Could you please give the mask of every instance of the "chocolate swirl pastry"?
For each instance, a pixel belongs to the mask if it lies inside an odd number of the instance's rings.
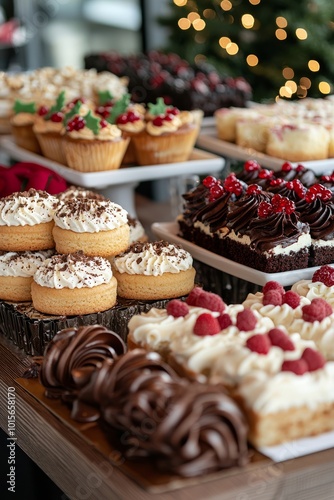
[[[92,376],[89,383],[79,392],[72,409],[72,418],[82,422],[95,421],[102,415],[109,424],[120,429],[135,428],[140,427],[143,420],[153,414],[160,414],[161,409],[165,407],[165,402],[170,396],[169,385],[180,378],[175,373],[162,359],[159,354],[139,349],[135,349],[128,352],[114,361],[105,360],[100,367]]]
[[[291,167],[290,169],[282,169],[275,172],[275,177],[284,179],[286,181],[291,181],[295,179],[300,181],[305,187],[309,187],[317,182],[317,177],[313,171],[299,164],[296,168]]]
[[[334,206],[332,200],[324,201],[317,197],[314,201],[308,202],[304,199],[303,199],[296,203],[296,209],[300,214],[300,220],[305,223],[309,223],[311,237],[315,239],[330,240],[334,239]]]
[[[284,212],[278,212],[272,214],[265,218],[257,217],[250,222],[247,232],[251,240],[251,249],[262,252],[262,253],[268,251],[277,246],[280,245],[284,248],[297,242],[300,236],[304,233],[310,232],[308,224],[302,223],[299,218],[299,215],[295,212],[288,214]]]
[[[233,400],[226,395],[222,387],[182,381],[171,386],[173,390],[172,397],[168,399],[164,415],[160,418],[148,418],[140,434],[135,434],[128,439],[128,445],[127,456],[132,457],[150,456],[154,458],[154,462],[161,471],[175,474],[186,477],[192,477],[216,471],[228,467],[245,465],[248,461],[247,436],[247,426],[243,415]],[[130,398],[135,398],[134,393]]]
[[[198,212],[204,208],[208,202],[208,198],[210,193],[210,191],[207,187],[200,183],[198,186],[188,192],[183,194],[182,196],[185,201],[184,206],[183,219],[191,224],[195,221]]]
[[[45,393],[47,397],[56,398],[60,397],[64,400],[69,401],[73,400],[77,391],[88,383],[91,377],[94,372],[106,358],[113,359],[125,352],[126,348],[124,343],[120,337],[115,333],[100,325],[94,325],[75,328],[69,328],[61,330],[48,345],[44,353],[44,357],[39,375],[41,384],[46,388]]]
[[[229,212],[227,216],[227,227],[232,230],[237,234],[242,233],[247,229],[250,223],[257,215],[257,210],[260,202],[265,201],[269,201],[272,195],[264,191],[259,190],[253,193],[246,194],[239,199],[229,205]]]
[[[204,224],[209,226],[211,231],[214,232],[225,226],[227,221],[228,206],[231,199],[235,199],[235,196],[231,192],[226,192],[217,199],[209,203],[208,203],[193,216],[193,221],[199,221]]]
[[[282,181],[281,183],[272,183],[267,187],[266,191],[269,193],[276,194],[280,194],[280,195],[288,198],[296,203],[297,202],[301,199],[299,195],[297,194],[296,190],[287,186],[287,182],[283,180]]]

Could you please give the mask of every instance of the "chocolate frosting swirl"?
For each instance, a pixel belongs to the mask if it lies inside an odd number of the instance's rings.
[[[248,228],[250,221],[254,219],[257,215],[257,211],[260,201],[268,201],[272,195],[264,191],[258,193],[246,194],[243,197],[232,203],[230,203],[229,210],[227,217],[227,226],[230,230],[234,230],[235,233],[242,233]]]
[[[305,187],[309,187],[313,184],[317,182],[317,178],[314,172],[308,168],[301,166],[296,167],[289,170],[280,170],[275,172],[275,178],[282,178],[286,181],[290,181],[295,179],[300,181]]]
[[[284,212],[278,212],[263,218],[257,217],[250,222],[247,232],[251,240],[251,248],[261,252],[265,252],[279,245],[280,245],[284,248],[292,244],[297,242],[302,233],[308,232],[309,228],[308,224],[302,223],[299,218],[298,214],[295,212],[288,214]]]
[[[300,214],[300,219],[301,221],[309,224],[311,237],[315,239],[332,240],[334,237],[334,208],[333,201],[324,201],[317,197],[314,201],[308,202],[304,199],[303,199],[296,203],[296,209]]]
[[[59,398],[60,397],[64,400],[72,400],[78,390],[88,383],[92,375],[99,365],[107,358],[114,359],[116,356],[124,353],[126,349],[125,345],[121,338],[115,333],[100,325],[94,325],[75,328],[67,328],[60,331],[48,345],[44,353],[44,357],[39,376],[41,384],[46,388],[45,393],[47,397]]]
[[[245,465],[248,461],[247,438],[247,426],[243,415],[233,400],[226,395],[222,387],[203,384],[195,382],[190,384],[185,382],[173,384],[173,395],[167,402],[163,418],[153,418],[149,425],[142,426],[142,432],[129,438],[127,445],[131,446],[126,454],[131,457],[153,456],[157,467],[164,472],[174,473],[182,476],[189,477],[200,475],[233,466]]]
[[[289,188],[285,185],[287,184],[284,180],[281,184],[271,185],[267,187],[266,191],[273,194],[280,194],[280,195],[288,198],[296,203],[300,200],[300,198],[294,189]]]
[[[198,212],[205,207],[208,202],[208,197],[210,192],[209,189],[202,184],[199,184],[198,186],[188,192],[183,194],[182,196],[185,201],[184,205],[184,209],[183,216],[184,220],[193,223]]]
[[[113,363],[106,359],[100,368],[92,376],[89,384],[80,391],[72,409],[72,418],[79,421],[84,422],[97,420],[102,414],[109,424],[122,429],[142,424],[141,421],[153,412],[164,406],[165,399],[169,397],[168,386],[172,381],[178,380],[176,373],[166,364],[162,360],[159,354],[139,349],[135,349],[118,358]],[[134,418],[130,425],[129,418]],[[140,395],[137,401],[136,396]]]
[[[230,192],[226,192],[216,200],[207,204],[201,209],[193,217],[193,221],[199,221],[206,225],[209,225],[211,231],[213,232],[225,226],[227,221],[228,206],[232,196]]]

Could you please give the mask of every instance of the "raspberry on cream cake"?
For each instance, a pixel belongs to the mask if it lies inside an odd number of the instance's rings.
[[[78,315],[104,311],[116,305],[117,282],[113,274],[109,261],[101,257],[90,257],[80,252],[66,255],[57,254],[44,261],[34,274],[31,290],[33,307],[40,312],[55,315]]]
[[[52,230],[54,226],[54,214],[59,204],[58,199],[44,191],[36,190],[32,188],[27,191],[19,192],[15,192],[8,196],[0,199],[0,250],[5,251],[34,251],[45,250],[54,248],[54,242],[52,234]]]
[[[151,300],[173,298],[182,296],[187,294],[193,289],[196,271],[193,267],[193,260],[191,254],[178,245],[174,245],[165,241],[157,241],[155,242],[137,242],[133,244],[125,251],[114,257],[112,263],[113,271],[118,283],[118,295],[124,298],[142,300]]]
[[[63,202],[55,213],[54,218],[55,225],[53,229],[53,235],[57,252],[62,253],[71,253],[81,250],[87,255],[96,255],[104,257],[112,257],[127,249],[129,245],[130,233],[126,211],[121,206],[106,199],[81,198],[71,201]]]
[[[328,265],[324,265],[315,271],[311,279],[307,280],[306,279],[298,281],[292,285],[292,290],[301,296],[306,298],[310,301],[316,298],[322,298],[326,300],[334,308],[334,267]]]

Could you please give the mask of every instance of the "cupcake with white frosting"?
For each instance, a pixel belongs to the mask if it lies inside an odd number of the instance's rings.
[[[111,257],[120,253],[128,248],[130,239],[130,229],[128,223],[128,214],[121,206],[108,200],[92,199],[84,198],[63,203],[54,214],[54,219],[55,225],[53,231],[53,235],[57,252],[66,254],[75,252],[81,250],[87,255],[94,256]]]
[[[124,252],[114,258],[112,263],[114,274],[118,282],[118,292],[119,296],[127,299],[148,300],[155,300],[179,297],[187,294],[194,288],[195,270],[192,265],[193,260],[190,254],[179,246],[163,241],[158,242],[134,243]]]
[[[80,252],[67,255],[57,254],[43,262],[35,272],[31,288],[33,306],[37,311],[48,314],[63,315],[74,315],[89,314],[106,310],[116,305],[117,282],[113,275],[109,261],[101,257],[89,257]]]

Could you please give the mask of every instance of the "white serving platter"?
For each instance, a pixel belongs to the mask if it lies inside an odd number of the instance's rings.
[[[218,138],[215,128],[205,128],[197,140],[197,146],[203,148],[216,154],[219,154],[227,158],[243,161],[251,159],[258,161],[262,167],[270,168],[275,171],[280,170],[285,160],[267,155],[250,148],[242,147],[230,142],[224,141]],[[291,164],[295,166],[301,164],[308,168],[313,170],[315,174],[320,175],[330,173],[334,170],[334,158],[328,158],[330,159],[298,162],[291,162]]]
[[[168,178],[190,174],[202,174],[219,172],[224,168],[225,162],[224,158],[198,149],[194,149],[189,161],[146,166],[133,166],[112,170],[85,173],[77,171],[39,155],[17,146],[12,136],[5,136],[0,138],[0,147],[4,151],[12,158],[19,161],[28,161],[41,164],[58,173],[71,183],[82,187],[95,188],[124,184],[132,184],[138,182],[157,179]]]
[[[311,279],[313,274],[320,267],[313,267],[309,268],[277,273],[265,273],[249,267],[240,264],[198,246],[184,239],[178,235],[179,229],[177,221],[164,223],[157,222],[152,224],[151,230],[157,237],[180,245],[191,254],[193,258],[218,270],[252,283],[262,286],[269,281],[276,281],[282,284],[282,286],[289,286],[302,279]]]

